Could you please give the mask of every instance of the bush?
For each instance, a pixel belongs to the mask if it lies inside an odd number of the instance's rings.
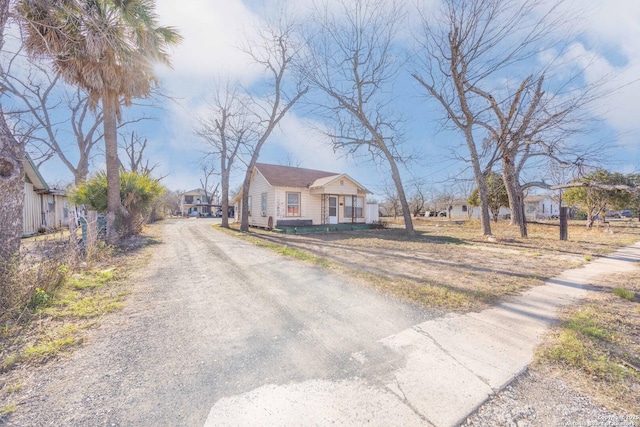
[[[64,282],[69,275],[70,265],[77,263],[77,254],[72,251],[66,241],[42,241],[31,247],[28,251],[23,248],[19,257],[12,263],[8,264],[8,270],[3,273],[3,289],[0,295],[0,320],[4,321],[23,312],[25,307],[33,311],[46,304],[49,298]]]
[[[155,200],[166,191],[159,181],[145,174],[141,175],[131,172],[121,172],[120,177],[120,198],[124,210],[117,215],[116,222],[116,228],[121,237],[125,237],[139,233],[149,218]],[[107,179],[105,173],[99,173],[89,180],[75,188],[71,193],[71,200],[78,205],[86,205],[89,209],[98,211],[100,213],[107,213]]]

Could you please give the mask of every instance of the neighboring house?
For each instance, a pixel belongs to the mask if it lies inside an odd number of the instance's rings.
[[[553,197],[549,195],[531,195],[526,197],[525,198],[525,215],[527,220],[546,219],[557,217],[559,216],[560,206],[557,200]]]
[[[25,194],[23,212],[23,235],[31,235],[43,231],[53,230],[68,226],[69,222],[69,213],[70,203],[64,190],[56,189],[49,186],[43,178],[35,165],[27,154],[23,162],[25,173]]]
[[[559,205],[551,195],[530,195],[525,197],[525,215],[528,221],[539,219],[548,219],[559,215]],[[480,207],[471,207],[465,199],[456,199],[452,205],[451,216],[452,219],[479,219],[481,210]],[[501,207],[499,213],[499,219],[509,218],[510,210],[508,207]]]
[[[259,163],[253,169],[249,192],[249,226],[271,228],[279,226],[297,226],[354,223],[370,223],[377,220],[378,206],[367,206],[365,199],[370,192],[347,174],[284,166]],[[237,218],[241,218],[241,192],[235,199]]]
[[[451,219],[458,220],[479,219],[481,214],[481,208],[478,206],[473,206],[469,205],[467,199],[457,199],[453,201],[451,212]],[[510,213],[510,209],[507,207],[501,207],[498,215],[500,219],[505,219]]]
[[[210,198],[207,197],[203,189],[196,189],[184,193],[180,195],[180,208],[182,216],[191,216],[195,215],[200,216],[209,216],[212,212],[212,206]]]

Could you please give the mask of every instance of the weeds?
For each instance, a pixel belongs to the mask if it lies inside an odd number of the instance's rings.
[[[0,408],[0,417],[6,416],[11,414],[12,413],[17,409],[17,405],[15,404],[11,404]]]
[[[624,408],[632,413],[637,413],[640,408],[640,397],[635,390],[640,389],[640,335],[640,310],[626,298],[614,297],[620,293],[629,296],[632,292],[617,286],[621,283],[638,283],[640,273],[630,276],[618,275],[608,276],[598,284],[602,289],[611,288],[612,292],[604,292],[597,296],[592,296],[588,302],[581,306],[568,309],[563,316],[564,320],[554,331],[548,342],[538,350],[534,369],[542,368],[556,370],[579,389],[588,390],[597,400],[613,409]]]
[[[634,292],[624,288],[618,287],[613,289],[613,294],[621,298],[625,299],[629,301],[633,301],[635,298],[635,294]]]

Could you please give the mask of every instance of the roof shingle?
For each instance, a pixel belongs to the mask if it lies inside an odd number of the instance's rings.
[[[265,178],[272,186],[287,187],[294,187],[307,188],[313,184],[316,180],[323,178],[341,175],[337,173],[301,168],[285,166],[260,163],[256,163],[255,167]]]

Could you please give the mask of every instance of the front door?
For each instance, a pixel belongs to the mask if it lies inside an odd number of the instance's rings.
[[[329,206],[328,213],[328,220],[329,224],[338,224],[338,198],[335,196],[329,196],[328,202]]]

